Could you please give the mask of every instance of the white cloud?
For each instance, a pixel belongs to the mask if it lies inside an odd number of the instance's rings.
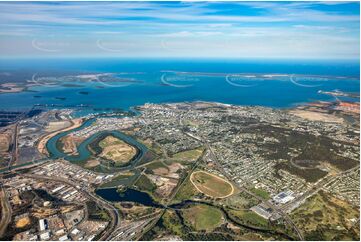
[[[49,34],[57,34],[57,38],[65,38],[66,34],[71,43],[64,51],[69,54],[86,53],[103,53],[96,46],[96,40],[109,41],[105,43],[120,48],[128,48],[127,52],[136,55],[170,55],[179,56],[183,55],[216,56],[258,56],[262,55],[287,56],[339,56],[343,54],[347,56],[359,56],[359,14],[343,14],[337,11],[327,12],[314,8],[314,2],[233,2],[232,4],[246,6],[255,10],[250,14],[228,14],[216,5],[225,3],[209,2],[160,3],[156,2],[110,2],[94,3],[86,2],[54,3],[16,2],[18,3],[0,2],[0,36],[4,36],[0,41],[2,53],[34,53],[33,49],[26,50],[26,46],[31,46],[31,40],[36,37],[40,39],[48,39]],[[22,38],[15,43],[22,44],[21,48],[13,48],[8,46],[13,44],[16,37]],[[167,43],[166,48],[162,48],[162,41]],[[124,45],[127,41],[133,44]]]

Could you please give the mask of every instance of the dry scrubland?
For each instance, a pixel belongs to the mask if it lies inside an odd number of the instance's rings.
[[[102,152],[99,156],[108,160],[111,160],[117,163],[125,163],[132,159],[136,154],[136,148],[132,146],[121,140],[112,136],[108,136],[103,139],[103,140],[99,142],[99,146],[102,148]]]

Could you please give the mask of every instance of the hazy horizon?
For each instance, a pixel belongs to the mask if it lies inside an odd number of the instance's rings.
[[[359,59],[360,49],[359,31],[360,23],[359,2],[0,2],[1,48],[2,58],[52,58],[56,57],[75,58],[186,58],[242,59],[246,58],[261,59]]]

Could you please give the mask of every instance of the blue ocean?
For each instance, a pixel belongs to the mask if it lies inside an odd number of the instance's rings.
[[[360,74],[358,61],[300,60],[278,60],[190,59],[128,59],[102,58],[96,59],[82,58],[80,59],[42,59],[0,60],[0,67],[1,76],[6,72],[7,80],[17,82],[24,78],[51,78],[54,72],[61,83],[62,76],[110,73],[117,80],[83,80],[77,81],[77,85],[35,85],[25,92],[0,94],[0,109],[27,109],[37,104],[60,105],[67,106],[86,105],[96,108],[120,108],[126,110],[133,106],[149,103],[160,103],[190,101],[210,101],[241,105],[256,105],[280,108],[286,108],[301,104],[318,100],[334,101],[335,97],[318,92],[340,90],[338,91],[360,93]],[[28,73],[27,77],[17,76],[20,71]],[[64,83],[70,81],[64,77]]]

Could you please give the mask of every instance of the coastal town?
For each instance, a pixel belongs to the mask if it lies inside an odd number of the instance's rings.
[[[72,119],[72,109],[33,110],[33,115],[26,115],[1,129],[1,151],[7,159],[2,160],[1,213],[0,235],[7,240],[165,240],[238,239],[333,239],[333,231],[342,231],[343,239],[359,239],[359,118],[359,103],[332,102],[315,102],[289,109],[242,106],[205,102],[186,102],[163,104],[147,104],[135,107],[136,116],[89,115],[83,118]],[[15,138],[9,135],[14,127],[17,131]],[[316,201],[325,211],[313,207]],[[310,226],[303,217],[307,216],[314,226]],[[196,216],[207,218],[206,222],[197,220]]]
[[[360,1],[247,0],[215,1],[152,1],[148,0],[126,1],[68,1],[0,0],[0,241],[360,241]]]

